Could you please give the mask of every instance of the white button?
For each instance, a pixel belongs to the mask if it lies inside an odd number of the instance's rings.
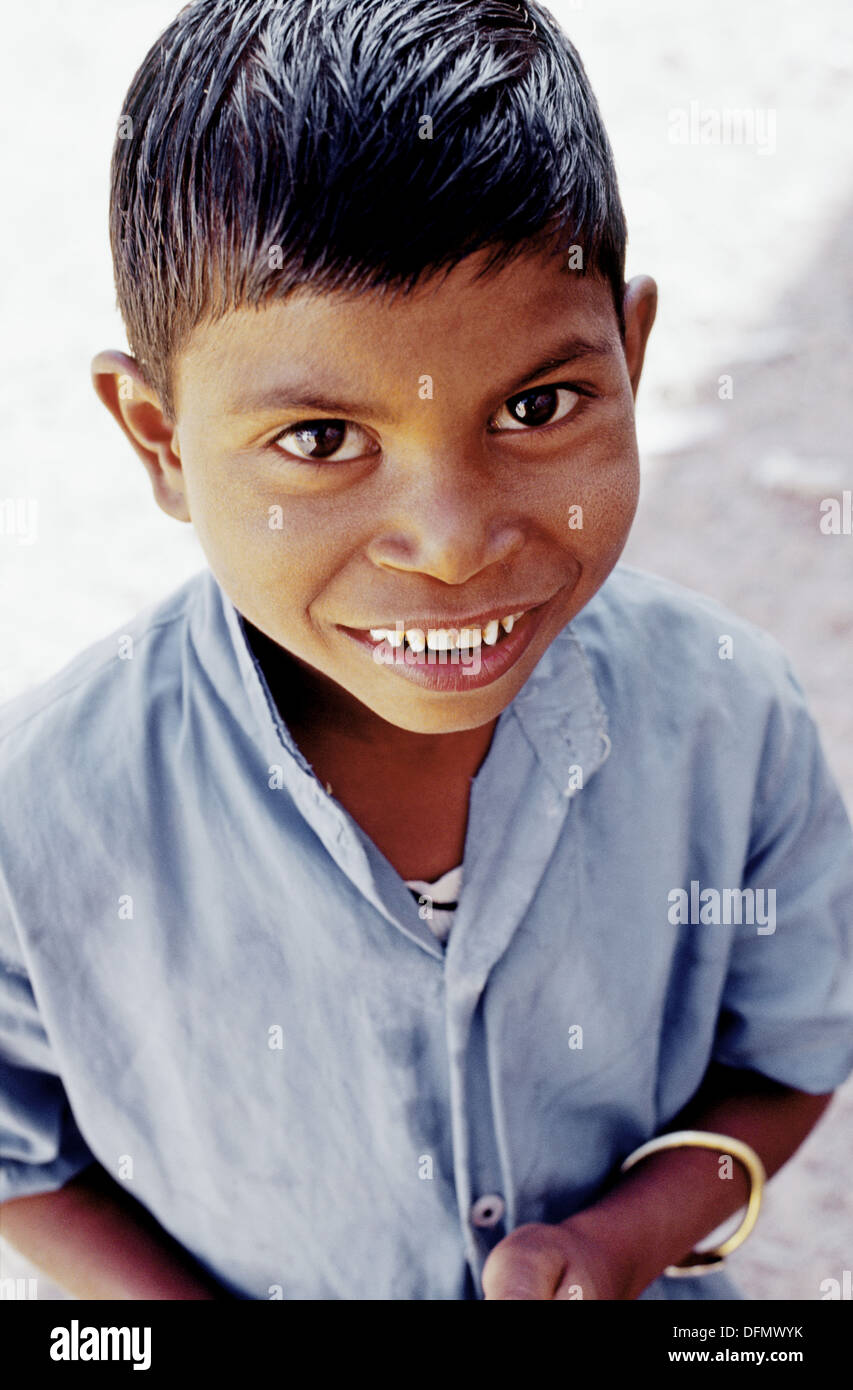
[[[505,1202],[499,1194],[492,1193],[480,1197],[472,1206],[470,1215],[472,1223],[477,1227],[490,1228],[498,1224],[504,1215],[505,1209]]]

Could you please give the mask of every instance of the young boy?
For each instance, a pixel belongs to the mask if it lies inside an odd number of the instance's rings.
[[[119,298],[133,354],[101,352],[93,366],[96,389],[147,469],[158,506],[196,528],[210,567],[3,710],[0,916],[2,1092],[0,1194],[3,1234],[74,1293],[94,1298],[395,1299],[739,1298],[726,1274],[665,1274],[742,1206],[797,1148],[853,1066],[853,840],[799,685],[774,641],[709,600],[618,563],[638,502],[633,406],[656,302],[651,279],[623,282],[625,228],[608,141],[577,54],[543,8],[494,0],[197,0],[154,45],[129,90],[113,161],[111,231]],[[645,1140],[686,1129],[695,1132],[620,1172]]]

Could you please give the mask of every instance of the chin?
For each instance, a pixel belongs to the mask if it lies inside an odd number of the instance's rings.
[[[388,723],[406,731],[419,734],[456,733],[477,728],[497,718],[511,702],[521,685],[514,684],[501,698],[497,691],[472,691],[470,695],[408,691],[405,687],[397,699],[373,699],[364,701],[374,713]]]

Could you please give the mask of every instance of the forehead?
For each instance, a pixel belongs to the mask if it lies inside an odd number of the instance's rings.
[[[564,258],[522,255],[501,270],[479,279],[485,252],[462,261],[448,275],[434,276],[408,294],[377,291],[359,295],[300,289],[282,299],[232,311],[220,319],[199,325],[174,366],[176,407],[193,395],[213,396],[220,411],[238,410],[246,399],[274,391],[285,373],[349,396],[386,390],[423,372],[452,381],[493,369],[503,375],[528,368],[546,346],[577,337],[578,341],[619,347],[619,330],[610,285],[600,277],[568,269]]]

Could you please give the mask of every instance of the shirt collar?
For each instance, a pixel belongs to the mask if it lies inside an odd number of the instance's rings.
[[[570,623],[552,642],[509,707],[519,722],[542,766],[543,773],[562,796],[571,797],[584,786],[609,755],[611,745],[607,730],[607,714],[594,678],[589,657]]]
[[[261,666],[250,644],[243,617],[213,575],[211,575],[226,623],[244,687],[254,714],[257,731],[261,734],[265,751],[281,751],[282,746],[289,754],[301,772],[313,780],[317,780],[312,768],[296,743],[273,698]]]

